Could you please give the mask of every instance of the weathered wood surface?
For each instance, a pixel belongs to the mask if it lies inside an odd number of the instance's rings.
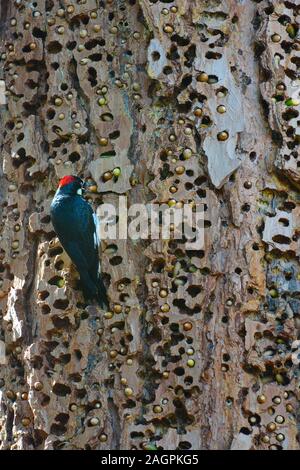
[[[164,0],[90,0],[0,1],[1,66],[0,71],[1,161],[0,340],[6,344],[6,357],[0,342],[0,436],[2,449],[176,449],[298,449],[297,420],[299,389],[299,302],[300,284],[299,259],[299,88],[299,6],[296,1]],[[180,242],[118,241],[103,245],[103,270],[107,278],[113,313],[105,316],[96,307],[81,308],[82,296],[76,288],[76,272],[55,238],[49,217],[49,205],[59,178],[72,172],[94,180],[103,198],[93,200],[95,210],[102,201],[116,203],[119,194],[127,194],[129,202],[167,201],[206,203],[206,239],[204,251],[190,252]],[[120,166],[121,176],[103,183],[102,174]],[[188,367],[188,359],[195,359],[194,367]]]

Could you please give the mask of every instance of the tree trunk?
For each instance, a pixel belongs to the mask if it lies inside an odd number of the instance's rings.
[[[0,0],[1,67],[0,71],[1,169],[0,392],[0,445],[4,449],[297,449],[297,405],[299,386],[300,271],[299,266],[299,193],[300,173],[297,148],[299,141],[299,8],[296,1],[231,0],[37,0],[33,2]],[[95,210],[102,202],[118,205],[119,195],[127,195],[129,208],[133,203],[184,202],[205,205],[205,245],[203,250],[189,250],[181,240],[111,240],[102,242],[102,266],[113,311],[107,314],[96,306],[84,307],[75,269],[59,244],[50,221],[49,207],[60,177],[75,173],[96,183],[101,196],[93,196],[91,202]],[[113,168],[122,169],[119,178],[110,178]]]

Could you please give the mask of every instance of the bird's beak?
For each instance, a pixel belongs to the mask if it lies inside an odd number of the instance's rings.
[[[97,187],[97,185],[92,183],[93,182],[84,182],[82,186],[82,188],[84,192],[98,194]]]

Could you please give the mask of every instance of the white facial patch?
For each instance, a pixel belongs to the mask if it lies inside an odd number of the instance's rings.
[[[83,193],[82,188],[80,188],[77,190],[77,194],[81,196],[82,196]]]

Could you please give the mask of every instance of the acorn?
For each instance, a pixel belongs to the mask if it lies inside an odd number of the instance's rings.
[[[281,398],[278,396],[274,396],[272,401],[276,404],[280,404],[281,402]]]
[[[195,361],[193,359],[189,359],[187,362],[187,366],[191,368],[193,368],[195,365]]]
[[[255,425],[257,422],[257,418],[255,416],[251,416],[249,419],[249,421],[251,425]]]
[[[128,397],[132,396],[133,395],[133,391],[132,388],[128,387],[126,387],[124,391],[125,395]]]
[[[193,348],[189,348],[187,351],[187,355],[191,355],[190,356],[194,354],[194,352],[195,352]]]
[[[73,5],[69,5],[67,8],[67,12],[70,14],[72,14],[73,13],[75,9]]]
[[[113,26],[112,28],[111,26],[110,32],[113,34],[117,34],[118,30],[119,29],[115,26]]]
[[[181,175],[185,172],[185,167],[183,166],[179,166],[175,168],[175,170],[176,174]]]
[[[168,371],[164,371],[162,375],[164,379],[170,378],[169,377],[169,372]]]
[[[276,382],[279,384],[283,384],[284,380],[283,376],[282,375],[282,374],[277,373],[275,376]]]
[[[8,390],[6,393],[7,398],[12,400],[13,399],[15,398],[15,394],[12,390]]]
[[[175,6],[171,6],[170,10],[172,13],[176,13],[178,10],[179,9]]]
[[[296,37],[297,33],[297,31],[295,27],[291,24],[290,24],[286,27],[286,31],[290,37],[290,38],[294,39]]]
[[[171,186],[169,189],[169,191],[173,194],[177,192],[178,190],[176,186]]]
[[[120,314],[122,311],[122,306],[119,304],[115,304],[113,309],[116,314]]]
[[[120,167],[115,167],[117,168],[114,168],[112,172],[115,178],[117,178],[121,175],[121,171]]]
[[[90,425],[93,426],[97,426],[99,423],[99,419],[96,417],[92,417],[89,422]]]
[[[168,205],[170,208],[175,206],[177,201],[175,199],[171,199],[168,201]]]
[[[65,30],[64,26],[59,26],[57,29],[58,34],[62,34],[60,35],[64,34]]]
[[[221,131],[223,132],[219,132],[217,135],[217,139],[220,141],[226,141],[228,139],[229,135],[227,131]]]
[[[110,353],[110,357],[113,359],[117,357],[118,353],[116,350],[111,350]]]
[[[209,77],[207,73],[203,72],[199,74],[196,78],[197,81],[200,82],[208,82]]]
[[[197,117],[201,117],[203,113],[202,109],[198,107],[198,109],[197,107],[194,111],[194,115]]]
[[[186,160],[192,157],[192,150],[190,148],[186,148],[185,150],[184,148],[183,155],[184,159]]]
[[[185,322],[183,325],[183,329],[186,331],[190,331],[193,327],[192,323],[190,322]]]
[[[263,435],[262,438],[262,442],[265,443],[269,443],[270,441],[270,439],[268,435]]]
[[[285,102],[285,105],[289,107],[294,106],[298,106],[300,104],[300,100],[292,98],[288,98]]]
[[[218,113],[222,114],[226,112],[226,107],[223,105],[219,105],[217,108]]]
[[[102,433],[99,437],[100,442],[106,442],[108,438],[106,434]]]
[[[170,311],[170,307],[169,304],[166,303],[164,304],[160,307],[160,310],[164,313],[166,313]]]
[[[285,420],[283,416],[279,415],[277,415],[275,419],[276,423],[281,424],[283,424]]]
[[[288,412],[292,412],[293,410],[293,406],[291,404],[287,404],[286,407],[286,411]]]
[[[258,403],[262,404],[266,402],[266,396],[262,394],[263,395],[259,395],[257,398]]]
[[[281,40],[281,36],[279,34],[275,33],[271,36],[272,41],[275,43],[279,43]]]
[[[160,297],[164,298],[168,296],[168,291],[165,289],[161,289],[159,293]]]
[[[108,139],[103,137],[99,139],[99,144],[102,146],[107,146],[108,144]]]
[[[169,139],[172,143],[173,142],[176,140],[176,135],[175,134],[171,134],[169,137]]]
[[[102,177],[103,181],[105,182],[111,180],[113,177],[113,175],[111,171],[107,171],[109,172],[105,172]]]
[[[161,406],[157,405],[156,404],[153,408],[154,413],[161,413],[163,410]]]
[[[56,13],[57,16],[60,17],[64,17],[65,13],[65,10],[63,8],[59,8]]]
[[[285,438],[284,434],[280,433],[276,435],[276,440],[279,442],[281,442],[285,440]]]
[[[126,362],[127,365],[132,365],[133,364],[133,360],[130,358],[128,358]]]
[[[185,127],[184,134],[187,135],[191,135],[192,133],[192,128],[188,127],[186,129]]]
[[[21,422],[24,427],[25,427],[29,426],[31,422],[30,418],[26,417],[22,419]]]
[[[275,431],[277,427],[275,423],[273,422],[271,422],[267,424],[267,429],[269,432],[273,432]]]
[[[166,25],[165,25],[163,29],[165,33],[166,33],[170,34],[174,32],[174,28],[170,25],[168,24]]]
[[[23,392],[21,395],[21,399],[25,401],[28,400],[28,393],[27,392]]]
[[[140,39],[140,33],[136,31],[133,33],[134,40],[135,39],[137,39],[135,40]]]
[[[87,30],[83,29],[84,30],[81,30],[79,34],[81,38],[85,38],[86,37],[88,33]]]
[[[62,98],[58,97],[56,97],[54,101],[54,104],[57,106],[61,106],[63,102]]]
[[[57,284],[56,282],[57,287],[61,288],[64,287],[65,283],[65,280],[63,279],[58,279]]]
[[[75,411],[77,410],[77,405],[74,403],[72,403],[71,405],[70,403],[69,410],[74,412]]]
[[[113,316],[113,312],[106,312],[105,311],[104,316],[106,319],[111,319]]]
[[[102,25],[96,24],[93,26],[93,30],[98,33],[99,31],[100,33],[101,27],[101,26]]]

